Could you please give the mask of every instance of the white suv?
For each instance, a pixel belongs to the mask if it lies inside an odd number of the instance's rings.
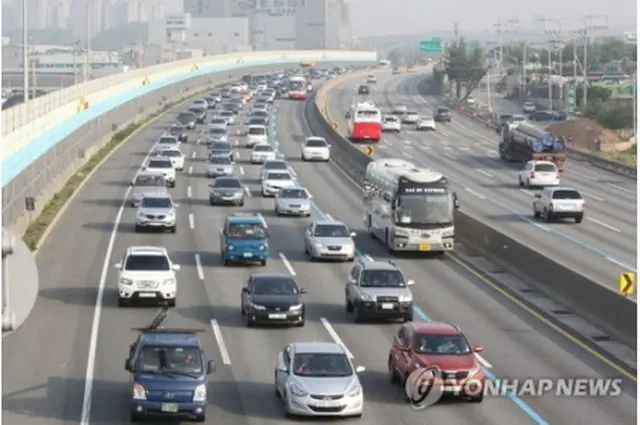
[[[136,302],[149,301],[166,304],[173,308],[176,303],[177,288],[176,271],[180,271],[180,266],[172,262],[167,252],[166,248],[150,246],[137,246],[128,248],[121,262],[114,265],[119,272],[118,283],[118,307],[127,306]]]
[[[560,183],[560,173],[557,167],[553,162],[547,161],[533,161],[528,161],[518,175],[518,182],[519,186],[534,187],[558,186]]]
[[[533,203],[533,213],[534,217],[541,217],[547,222],[551,222],[557,219],[564,218],[573,218],[576,223],[582,223],[584,215],[585,201],[577,189],[565,187],[555,187],[553,188],[545,188],[540,193],[536,194]]]

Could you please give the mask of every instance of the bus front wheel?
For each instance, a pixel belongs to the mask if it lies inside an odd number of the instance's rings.
[[[389,229],[387,228],[385,231],[385,240],[387,247],[387,248],[390,253],[394,253],[395,251],[393,248],[390,237]]]
[[[374,230],[372,224],[372,219],[371,215],[368,215],[367,224],[367,229],[370,237],[373,238],[375,237],[374,232]]]

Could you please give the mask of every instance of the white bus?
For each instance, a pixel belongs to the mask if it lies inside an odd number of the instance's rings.
[[[363,201],[364,207],[364,220],[369,233],[383,242],[390,251],[446,252],[454,250],[454,210],[459,207],[457,196],[452,190],[447,179],[439,172],[426,168],[420,168],[409,162],[399,159],[378,159],[369,163],[366,170]]]

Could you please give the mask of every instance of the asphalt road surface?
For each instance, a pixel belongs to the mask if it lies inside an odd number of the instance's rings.
[[[344,288],[352,263],[310,263],[303,253],[303,230],[313,220],[326,216],[342,220],[362,235],[361,192],[331,164],[300,163],[299,143],[309,134],[302,115],[304,103],[285,101],[276,106],[274,139],[302,183],[313,193],[316,210],[311,219],[279,218],[273,215],[273,200],[260,198],[257,180],[259,167],[247,164],[248,151],[239,146],[237,174],[252,195],[241,210],[263,212],[271,230],[270,244],[271,257],[266,267],[222,267],[219,251],[219,228],[233,208],[208,206],[208,180],[205,176],[206,147],[194,144],[195,133],[183,149],[189,159],[171,194],[180,205],[177,234],[134,234],[134,208],[121,208],[128,185],[153,144],[151,140],[173,121],[168,117],[155,122],[118,150],[85,186],[44,245],[38,258],[43,277],[42,290],[35,311],[21,329],[3,340],[3,420],[6,425],[56,425],[78,423],[83,411],[91,414],[83,424],[117,425],[128,422],[128,376],[122,365],[135,334],[129,328],[147,324],[158,310],[154,308],[116,308],[116,273],[113,266],[131,245],[165,245],[175,263],[180,264],[178,305],[167,320],[166,326],[203,327],[202,339],[209,358],[215,359],[218,367],[210,385],[207,424],[274,425],[305,422],[285,419],[272,387],[276,354],[290,341],[340,339],[354,357],[354,363],[368,367],[361,377],[365,395],[365,417],[354,422],[371,425],[443,423],[506,424],[542,424],[567,425],[635,423],[635,386],[625,382],[626,393],[614,398],[558,398],[548,394],[537,397],[487,397],[482,404],[448,401],[424,411],[413,411],[403,400],[400,388],[390,385],[386,368],[390,342],[399,324],[357,324],[345,313]],[[506,377],[611,377],[613,372],[526,314],[491,292],[479,277],[458,266],[452,259],[397,259],[408,279],[415,279],[416,318],[454,321],[463,328],[471,342],[484,345],[483,360],[492,375]],[[240,312],[240,287],[253,272],[290,272],[307,291],[307,322],[305,328],[281,329],[245,328]],[[376,259],[388,258],[380,244],[363,235],[356,237],[359,250]],[[220,338],[215,337],[211,329],[213,320],[220,328]],[[83,407],[83,396],[88,379],[87,404]]]
[[[497,154],[498,134],[456,113],[451,123],[437,123],[437,132],[417,132],[411,127],[398,134],[386,134],[376,148],[375,157],[393,157],[404,158],[441,171],[459,188],[462,209],[522,242],[527,242],[548,256],[617,291],[620,272],[636,269],[636,181],[569,160],[568,169],[562,175],[562,184],[578,188],[586,199],[586,219],[579,225],[569,222],[547,224],[532,218],[532,205],[536,191],[518,187],[517,177],[519,170],[516,166],[502,162]],[[432,115],[432,108],[439,106],[436,98],[417,95],[417,86],[425,75],[395,77],[381,73],[376,90],[372,97],[384,111],[390,111],[391,105],[402,104],[425,115]],[[363,82],[353,77],[334,88],[329,107],[332,118],[338,121],[342,129],[346,129],[345,114],[353,100],[356,87]]]

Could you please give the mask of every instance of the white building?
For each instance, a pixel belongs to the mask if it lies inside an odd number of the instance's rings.
[[[235,7],[239,14],[243,9],[250,21],[250,37],[251,43],[256,50],[280,50],[295,49],[297,32],[296,27],[297,17],[304,8],[304,0],[261,0],[257,1],[245,0],[244,2],[237,0]]]
[[[350,43],[350,28],[348,12],[348,7],[343,0],[307,0],[297,17],[296,22],[296,43],[295,47],[298,49],[337,49],[344,48],[346,44]]]

